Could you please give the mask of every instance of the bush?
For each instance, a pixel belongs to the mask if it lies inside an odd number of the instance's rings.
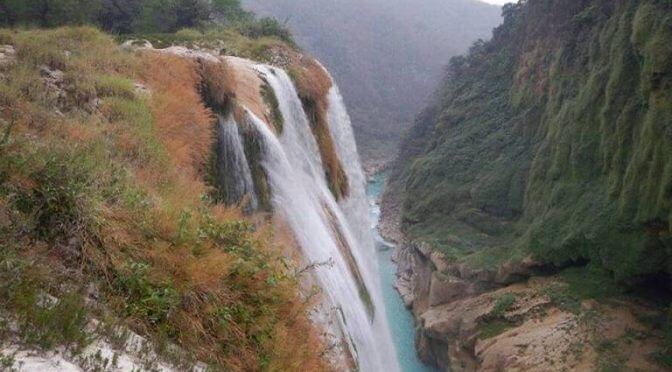
[[[3,16],[0,20],[0,26],[35,25],[42,27],[53,27],[67,25],[82,25],[87,24],[96,25],[107,31],[119,34],[142,33],[169,33],[186,28],[202,27],[214,23],[226,25],[240,24],[250,37],[274,36],[289,42],[291,37],[288,31],[276,21],[270,18],[255,20],[254,15],[244,10],[238,0],[66,0],[26,0],[24,1],[7,1],[0,6]]]
[[[289,43],[293,43],[291,33],[287,27],[275,19],[271,18],[265,17],[258,20],[252,20],[240,23],[237,28],[240,33],[251,38],[272,37],[276,37],[279,39]]]
[[[493,308],[490,313],[491,316],[496,317],[500,317],[504,315],[515,303],[517,299],[515,294],[507,293],[498,298]]]

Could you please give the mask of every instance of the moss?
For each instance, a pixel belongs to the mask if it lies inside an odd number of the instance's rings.
[[[271,108],[271,119],[276,132],[278,135],[282,134],[284,123],[284,119],[281,112],[279,108],[279,103],[274,91],[267,82],[265,82],[261,87],[260,93],[267,107]]]
[[[249,165],[255,189],[255,192],[259,199],[259,204],[262,209],[268,211],[272,211],[272,196],[267,174],[262,163],[263,159],[262,146],[261,140],[258,136],[257,132],[248,125],[241,127],[245,154]]]
[[[513,324],[506,321],[500,320],[489,322],[483,325],[479,328],[479,332],[478,337],[479,339],[483,340],[495,337],[503,333],[512,328],[513,328]]]

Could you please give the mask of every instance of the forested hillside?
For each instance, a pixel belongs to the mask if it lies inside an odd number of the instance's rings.
[[[291,35],[274,19],[270,18],[257,19],[253,13],[243,10],[239,0],[5,0],[0,3],[0,27],[30,26],[35,27],[52,27],[66,25],[95,25],[108,32],[115,34],[171,33],[186,28],[228,27],[235,29],[244,35],[253,37],[276,35],[288,41]]]
[[[332,73],[343,91],[354,125],[360,151],[365,160],[393,158],[401,135],[409,126],[415,113],[421,108],[431,91],[435,89],[444,67],[450,57],[463,53],[474,40],[490,37],[492,28],[500,23],[501,8],[472,0],[430,0],[426,1],[404,0],[387,1],[379,0],[347,0],[341,1],[319,0],[244,0],[243,5],[261,15],[273,16],[291,28],[298,44],[320,59]]]
[[[464,368],[468,370],[631,370],[664,371],[672,367],[672,320],[670,316],[672,260],[672,3],[664,0],[527,0],[503,7],[504,22],[487,42],[476,42],[465,56],[452,58],[442,84],[403,141],[384,200],[383,213],[388,216],[387,232],[403,227],[397,286],[419,323],[416,345],[422,359],[445,368]]]
[[[531,0],[504,8],[505,23],[495,31],[492,41],[475,43],[466,56],[452,59],[444,82],[431,105],[417,118],[415,127],[405,141],[394,181],[404,194],[403,214],[409,234],[414,238],[423,239],[454,258],[465,259],[477,266],[519,261],[530,255],[536,260],[560,266],[588,262],[618,281],[632,282],[672,271],[672,3],[660,0],[594,0],[568,1]]]

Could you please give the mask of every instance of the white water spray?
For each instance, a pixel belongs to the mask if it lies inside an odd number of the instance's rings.
[[[263,139],[264,165],[272,191],[274,208],[288,221],[308,261],[314,263],[330,262],[330,265],[320,265],[316,267],[316,274],[327,298],[341,314],[342,325],[348,336],[348,345],[361,371],[378,371],[395,372],[399,369],[391,339],[376,273],[374,244],[369,230],[370,225],[364,188],[364,177],[354,143],[350,122],[337,90],[333,89],[330,99],[329,121],[338,153],[349,177],[350,195],[339,204],[329,190],[324,173],[317,143],[313,135],[301,102],[291,81],[284,71],[265,66],[257,66],[258,70],[266,79],[275,92],[284,121],[283,133],[277,138],[267,125],[248,110],[247,115],[251,125],[257,130]]]
[[[218,169],[218,183],[223,186],[226,196],[226,203],[233,204],[240,202],[245,196],[249,197],[249,202],[248,207],[253,210],[257,208],[258,204],[254,189],[254,184],[252,179],[251,172],[244,151],[242,140],[238,131],[238,126],[231,114],[226,117],[218,114],[218,156],[219,160],[217,163]]]

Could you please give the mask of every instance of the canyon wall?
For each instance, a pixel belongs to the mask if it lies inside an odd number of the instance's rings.
[[[621,320],[631,329],[647,330],[640,338],[654,347],[644,369],[664,367],[667,347],[662,333],[666,323],[663,308],[668,305],[672,256],[669,251],[672,243],[672,138],[670,134],[672,92],[672,10],[666,1],[555,1],[531,0],[504,6],[504,22],[489,41],[475,43],[466,56],[452,59],[443,83],[404,140],[390,180],[383,210],[390,231],[398,227],[405,233],[400,254],[401,283],[420,323],[419,345],[425,357],[443,366],[464,364],[466,369],[490,367],[496,354],[502,366],[534,368],[537,353],[565,367],[579,368],[584,362],[595,368],[616,361],[639,364],[634,353],[590,346],[605,343],[623,348],[626,330],[608,320],[639,313],[629,306],[644,306],[658,316],[659,322]],[[568,340],[565,346],[590,338],[567,360],[555,360],[555,336]],[[596,315],[588,323],[599,331],[581,329],[581,318]],[[506,350],[508,343],[522,338],[529,338],[516,349]]]

